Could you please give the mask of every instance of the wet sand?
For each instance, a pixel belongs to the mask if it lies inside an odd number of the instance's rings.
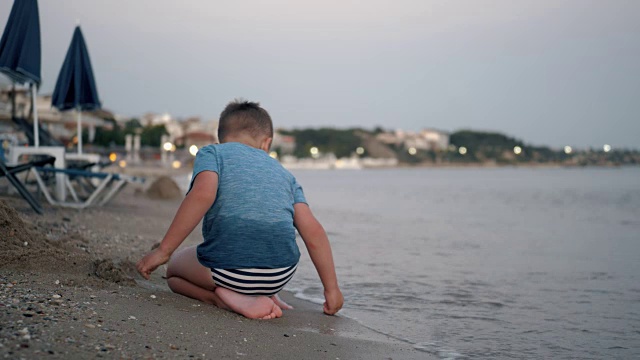
[[[296,308],[286,311],[282,318],[268,321],[250,320],[237,315],[170,292],[163,278],[164,269],[158,269],[147,282],[135,273],[133,264],[162,237],[181,200],[152,200],[134,188],[128,188],[106,207],[82,210],[46,207],[45,215],[39,217],[19,198],[0,196],[0,357],[11,358],[164,358],[267,359],[424,359],[429,355],[416,350],[410,345],[370,330],[347,318],[324,315],[320,306],[296,299],[286,292],[281,297]],[[199,243],[200,228],[192,233],[182,246]]]

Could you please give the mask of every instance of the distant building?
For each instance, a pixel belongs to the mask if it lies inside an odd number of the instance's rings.
[[[205,132],[192,131],[187,133],[181,137],[175,139],[175,143],[178,147],[183,145],[187,148],[195,144],[198,148],[208,145],[212,144],[217,143],[217,137],[212,134],[213,133]]]
[[[54,137],[65,143],[71,142],[77,131],[77,116],[76,112],[72,110],[61,112],[52,106],[52,99],[51,95],[39,95],[36,99],[36,104],[38,116],[39,124],[45,129]],[[88,132],[89,142],[93,141],[95,134],[95,128],[100,127],[110,128],[112,124],[102,119],[113,115],[107,110],[99,110],[90,112],[82,111],[82,127]],[[24,88],[17,88],[15,96],[15,113],[17,117],[28,118],[31,122],[31,98],[29,90]],[[0,92],[0,122],[4,122],[5,126],[12,126],[11,116],[12,112],[12,91],[9,89],[5,89]]]
[[[397,145],[401,143],[402,142],[399,138],[396,133],[387,132],[383,132],[376,135],[376,139],[381,142],[387,145]]]
[[[152,113],[147,113],[142,116],[141,121],[141,125],[145,127],[148,126],[153,126],[164,125],[167,132],[169,136],[169,141],[174,141],[179,138],[184,136],[185,134],[183,127],[179,120],[173,117],[167,113],[160,114]]]
[[[431,129],[424,129],[418,133],[401,130],[397,130],[394,132],[384,132],[376,135],[376,139],[381,142],[388,145],[393,145],[397,147],[402,147],[406,149],[413,148],[418,150],[431,151],[445,150],[449,145],[449,134],[442,131]]]
[[[273,140],[271,148],[280,152],[280,154],[292,154],[295,150],[296,146],[295,137],[286,135],[283,135],[276,131],[274,134]]]
[[[427,141],[429,150],[446,150],[449,145],[449,133],[433,129],[423,129],[420,133],[421,137]]]

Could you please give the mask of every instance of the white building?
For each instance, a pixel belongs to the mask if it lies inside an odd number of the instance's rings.
[[[164,125],[167,132],[169,136],[169,141],[173,142],[176,139],[183,137],[185,134],[183,127],[179,120],[173,117],[168,113],[159,114],[151,113],[147,113],[142,116],[141,121],[142,126],[151,126]]]
[[[443,131],[431,129],[424,129],[418,133],[409,131],[397,130],[393,133],[387,132],[376,135],[376,139],[381,142],[388,145],[402,146],[404,149],[414,148],[418,150],[429,151],[446,150],[449,144],[449,134]]]
[[[421,137],[427,141],[430,150],[446,150],[449,145],[449,133],[433,129],[423,129],[420,133]]]

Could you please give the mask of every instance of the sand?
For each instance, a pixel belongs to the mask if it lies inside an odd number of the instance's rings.
[[[152,182],[152,183],[146,191],[147,196],[153,199],[173,200],[180,199],[184,196],[183,192],[178,186],[173,179],[167,176],[160,176]]]
[[[113,202],[102,208],[78,210],[47,207],[44,216],[35,215],[20,198],[0,197],[0,357],[16,359],[47,358],[56,359],[97,358],[193,358],[216,359],[422,359],[428,356],[407,344],[372,331],[347,318],[323,315],[320,306],[296,299],[286,292],[280,295],[296,309],[285,311],[283,318],[267,321],[251,320],[173,293],[166,286],[163,269],[156,270],[148,282],[135,273],[134,264],[144,253],[160,240],[181,200],[155,200],[131,189],[126,189]],[[182,246],[197,244],[200,229],[196,229]]]

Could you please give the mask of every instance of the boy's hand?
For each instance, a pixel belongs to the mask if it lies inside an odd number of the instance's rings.
[[[342,308],[344,300],[341,292],[338,288],[334,290],[324,290],[325,301],[323,307],[324,314],[333,315],[336,313]]]
[[[136,265],[138,271],[147,281],[150,277],[150,275],[156,268],[165,263],[170,259],[170,255],[163,251],[158,247],[143,257]]]

